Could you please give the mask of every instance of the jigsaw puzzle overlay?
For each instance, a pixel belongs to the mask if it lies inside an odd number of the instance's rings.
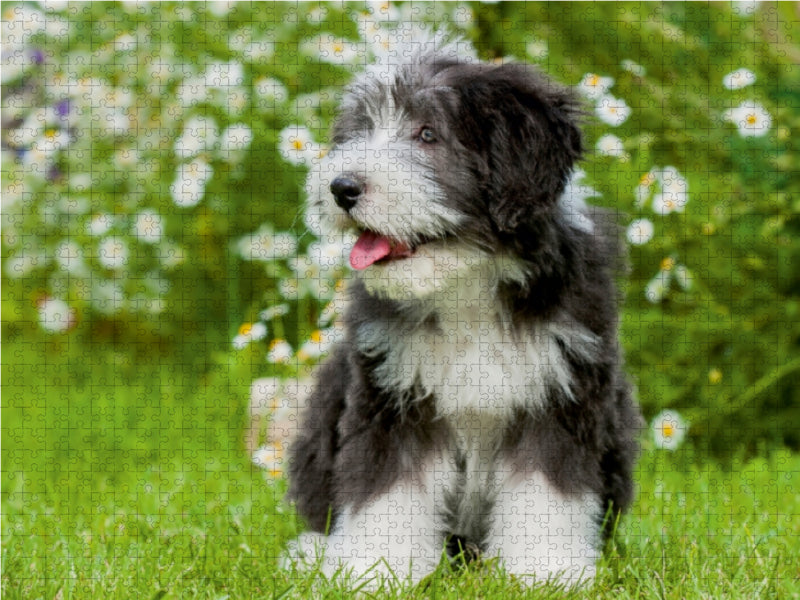
[[[2,101],[3,471],[3,592],[21,597],[217,593],[257,596],[278,580],[299,597],[317,596],[326,577],[347,589],[388,576],[411,582],[504,573],[526,586],[557,575],[562,583],[610,589],[632,561],[643,561],[635,572],[657,572],[642,540],[659,539],[668,568],[681,573],[678,533],[706,541],[696,565],[715,555],[747,563],[744,591],[772,568],[772,587],[790,595],[792,558],[764,570],[764,557],[798,555],[797,545],[798,351],[798,152],[792,135],[800,119],[798,49],[791,5],[749,2],[707,6],[504,3],[295,3],[119,4],[7,2],[2,5]],[[147,573],[129,586],[119,578],[136,555]],[[718,511],[684,472],[702,488],[727,491]],[[701,571],[696,588],[712,589],[719,574]],[[633,553],[618,557],[620,538]],[[101,562],[116,574],[103,580]]]

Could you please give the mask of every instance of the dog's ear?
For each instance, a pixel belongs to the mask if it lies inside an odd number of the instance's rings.
[[[574,164],[583,151],[579,122],[581,112],[577,100],[567,89],[558,86],[530,67],[519,64],[499,65],[470,65],[457,77],[459,84],[450,83],[459,91],[462,122],[467,122],[466,135],[471,138],[467,143],[482,156],[481,175],[484,181],[484,196],[489,204],[488,208],[499,231],[516,232],[521,224],[554,205],[563,191]]]

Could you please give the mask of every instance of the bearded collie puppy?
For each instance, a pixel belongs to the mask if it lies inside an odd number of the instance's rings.
[[[290,453],[289,497],[312,530],[294,542],[289,554],[294,561],[319,560],[329,575],[344,567],[358,577],[394,576],[419,581],[444,558],[499,558],[507,572],[573,584],[593,578],[606,524],[630,503],[640,416],[625,379],[617,336],[617,293],[613,281],[618,253],[616,227],[601,211],[589,209],[568,184],[582,152],[579,104],[571,93],[524,64],[482,64],[465,44],[435,36],[414,42],[369,68],[348,87],[333,131],[331,151],[316,163],[308,180],[308,216],[322,235],[352,235],[349,261],[354,273],[349,289],[344,338],[317,371],[315,385]]]

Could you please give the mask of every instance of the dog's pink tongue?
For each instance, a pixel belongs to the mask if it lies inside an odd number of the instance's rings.
[[[354,269],[361,270],[365,269],[379,260],[389,255],[392,251],[391,243],[389,239],[371,231],[364,231],[359,237],[351,251],[349,260],[351,265]]]

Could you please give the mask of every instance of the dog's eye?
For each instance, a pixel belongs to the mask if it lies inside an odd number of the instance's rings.
[[[427,144],[435,143],[438,139],[436,133],[432,129],[427,127],[423,127],[420,131],[418,136],[421,141]]]

